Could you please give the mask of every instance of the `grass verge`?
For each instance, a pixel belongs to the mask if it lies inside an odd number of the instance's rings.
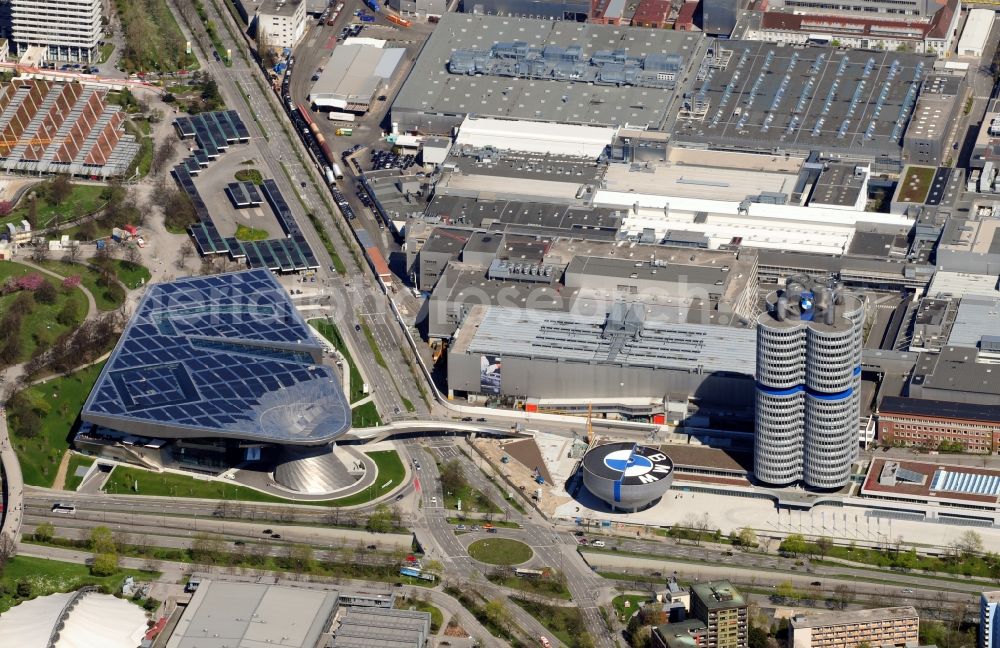
[[[348,365],[350,387],[349,402],[354,403],[365,397],[362,378],[350,353],[343,338],[334,324],[328,320],[316,318],[308,322],[319,331],[338,351],[345,359]]]
[[[593,645],[592,639],[586,631],[581,611],[575,607],[567,607],[547,605],[543,603],[512,597],[511,601],[523,609],[535,618],[562,642],[571,648]]]
[[[73,454],[69,459],[64,489],[68,491],[76,491],[82,482],[82,476],[76,476],[77,469],[83,467],[89,468],[95,461],[94,457],[76,454]]]
[[[40,195],[36,200],[36,229],[47,227],[93,213],[100,209],[106,201],[101,197],[105,187],[101,185],[81,184],[73,184],[69,196],[59,203],[50,202],[47,189],[50,183],[39,183],[24,193],[16,208],[6,216],[0,218],[0,224],[6,232],[6,223],[19,223],[23,220],[30,220],[27,196],[33,191]]]
[[[269,238],[269,233],[265,230],[254,228],[242,224],[238,225],[234,236],[239,241],[259,241]]]
[[[368,401],[352,409],[352,427],[375,427],[383,424],[379,415],[374,401]]]
[[[364,335],[377,363],[383,368],[388,369],[387,363],[382,355],[377,343],[371,330],[367,323],[363,319],[359,318],[359,319]]]

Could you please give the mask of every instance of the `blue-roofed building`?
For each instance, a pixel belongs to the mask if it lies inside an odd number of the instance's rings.
[[[235,273],[187,278],[150,286],[108,360],[80,415],[86,427],[148,439],[213,439],[239,442],[240,447],[325,445],[343,435],[350,428],[351,412],[338,375],[323,363],[323,346],[291,303],[287,294],[269,270],[255,269]]]

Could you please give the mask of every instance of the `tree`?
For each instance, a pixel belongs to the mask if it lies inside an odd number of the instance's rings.
[[[30,258],[32,262],[41,263],[45,261],[49,258],[49,250],[47,242],[44,240],[40,240],[33,246]]]
[[[80,245],[71,245],[67,247],[63,258],[64,261],[70,263],[78,263],[80,256]]]
[[[440,469],[440,482],[445,493],[451,492],[454,493],[463,489],[467,484],[461,464],[456,458],[443,464]]]
[[[509,631],[511,620],[511,614],[502,598],[495,598],[487,602],[484,610],[486,616],[493,625],[506,631]]]
[[[54,304],[58,296],[56,288],[53,284],[46,280],[41,283],[35,292],[34,296],[37,302],[48,305]]]
[[[16,543],[12,537],[5,533],[0,533],[0,572],[2,572],[4,567],[7,563],[16,553]]]
[[[393,513],[390,507],[383,504],[377,507],[369,517],[366,526],[367,530],[374,533],[388,533],[393,527]]]
[[[54,537],[55,531],[54,524],[46,522],[37,525],[33,534],[34,539],[39,542],[48,542]]]
[[[984,547],[982,538],[976,531],[969,529],[962,533],[955,542],[955,548],[964,556],[968,557],[982,553]]]
[[[91,551],[96,554],[107,553],[116,553],[117,549],[112,532],[107,526],[96,526],[91,530],[89,538],[88,545]]]
[[[757,548],[758,544],[758,539],[755,532],[751,527],[748,526],[741,529],[740,530],[737,536],[737,541],[740,547],[747,549]]]
[[[222,539],[218,535],[206,533],[199,533],[193,538],[191,549],[191,555],[193,560],[200,563],[209,564],[214,564],[219,561],[224,552],[224,544]]]
[[[131,244],[126,246],[124,256],[124,261],[129,267],[133,269],[137,267],[141,264],[142,257],[137,245]]]
[[[806,553],[807,549],[807,545],[804,537],[800,534],[791,534],[784,539],[779,546],[779,551],[793,556],[797,556]]]
[[[794,601],[799,599],[800,595],[790,580],[786,580],[778,585],[775,590],[775,594],[779,600],[786,602]]]
[[[68,176],[61,174],[55,177],[49,184],[48,191],[49,200],[54,205],[61,205],[72,194],[73,186],[70,182]]]
[[[110,576],[116,573],[118,569],[118,553],[110,552],[108,553],[99,553],[94,556],[91,566],[91,573],[95,576]]]
[[[853,591],[847,584],[837,584],[833,590],[833,600],[834,606],[844,611],[853,599]]]
[[[18,598],[26,599],[31,597],[32,593],[32,586],[31,582],[25,579],[19,579],[16,584],[16,594]]]
[[[57,314],[56,317],[56,322],[63,326],[69,327],[76,323],[79,317],[79,313],[76,300],[68,299]]]
[[[825,557],[830,551],[833,547],[833,541],[829,537],[823,536],[816,540],[815,544],[818,551],[821,557]]]
[[[286,548],[286,553],[285,562],[287,567],[297,573],[308,573],[312,571],[315,566],[315,562],[313,550],[309,545],[301,544],[295,544]]]
[[[641,626],[628,633],[629,646],[632,648],[646,648],[651,645],[651,628],[648,626]]]
[[[151,162],[151,170],[154,175],[158,175],[164,171],[169,163],[174,157],[176,150],[175,140],[169,139],[162,144],[156,147]]]
[[[767,632],[762,628],[754,626],[750,626],[748,633],[748,648],[768,648],[768,641],[769,637]]]

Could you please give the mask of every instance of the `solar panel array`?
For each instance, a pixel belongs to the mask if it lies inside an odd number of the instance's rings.
[[[233,260],[244,259],[250,268],[266,268],[273,271],[290,272],[319,268],[319,262],[298,225],[290,208],[272,179],[265,180],[262,194],[253,183],[230,183],[223,189],[235,208],[261,204],[266,199],[287,238],[248,242],[241,242],[232,237],[223,237],[216,226],[194,182],[194,177],[232,144],[249,141],[249,133],[236,111],[220,111],[176,118],[174,124],[182,139],[194,138],[199,146],[192,154],[173,169],[172,174],[178,184],[191,200],[199,222],[188,228],[201,255],[228,254]]]
[[[1000,495],[1000,476],[947,470],[940,467],[935,473],[929,490],[936,491],[944,491],[974,495],[996,496]]]
[[[271,272],[259,269],[221,275],[188,278],[150,287],[103,370],[83,410],[83,420],[121,431],[160,436],[216,436],[278,442],[321,443],[331,440],[349,429],[350,409],[334,371],[321,364],[322,349]]]

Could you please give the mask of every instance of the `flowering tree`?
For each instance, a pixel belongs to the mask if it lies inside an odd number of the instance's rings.
[[[80,285],[81,281],[80,276],[76,275],[72,275],[65,278],[62,283],[62,287],[66,289],[72,289],[76,288]]]
[[[33,291],[37,290],[45,281],[41,275],[37,273],[31,273],[18,277],[15,281],[16,289]]]

